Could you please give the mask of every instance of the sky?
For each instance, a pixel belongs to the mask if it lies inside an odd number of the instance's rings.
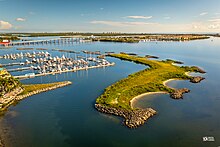
[[[220,33],[220,0],[0,0],[0,32],[114,32],[137,33]]]

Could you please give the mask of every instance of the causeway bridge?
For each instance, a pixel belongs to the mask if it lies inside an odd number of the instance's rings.
[[[10,42],[6,44],[2,45],[5,46],[16,46],[31,45],[49,44],[61,44],[74,43],[87,42],[90,40],[84,40],[84,38],[54,38],[54,39],[38,40],[22,41],[14,42]]]

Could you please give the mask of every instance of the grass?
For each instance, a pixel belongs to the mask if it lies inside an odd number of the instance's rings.
[[[126,60],[142,64],[147,65],[150,67],[135,73],[134,73],[130,75],[126,78],[121,80],[110,86],[106,88],[104,92],[101,96],[97,98],[96,102],[97,104],[101,104],[107,106],[118,108],[122,108],[127,110],[131,110],[132,109],[130,103],[130,102],[134,97],[144,93],[151,92],[155,92],[164,91],[170,93],[174,90],[170,88],[163,85],[163,82],[170,79],[179,79],[186,80],[192,78],[184,73],[189,72],[196,72],[198,68],[194,67],[184,67],[186,66],[181,67],[173,65],[174,61],[171,60],[163,61],[150,60],[144,57],[135,56],[131,56],[126,54],[112,54],[109,56],[113,57],[123,59],[121,60]]]

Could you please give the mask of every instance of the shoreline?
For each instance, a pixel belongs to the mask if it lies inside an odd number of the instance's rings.
[[[141,94],[133,98],[130,102],[131,108],[134,109],[135,108],[134,105],[135,102],[144,97],[149,95],[160,94],[167,94],[168,92],[163,91],[160,91],[156,92],[149,92]]]
[[[133,107],[135,101],[139,101],[137,100],[145,96],[156,94],[168,94],[168,92],[164,91],[158,91],[156,92],[147,92],[134,97],[131,101],[130,99],[130,105],[132,109],[134,109],[134,105]],[[169,79],[165,81],[164,80],[163,85],[172,89],[174,90],[176,89],[167,85],[167,84],[172,81],[180,80],[182,79]],[[190,76],[189,73],[191,72],[189,72],[184,73],[188,76]]]
[[[145,57],[137,56],[133,56],[126,54],[121,53],[119,54],[111,54],[108,56],[124,60],[134,62],[139,64],[143,64],[149,66],[151,70],[142,70],[138,72],[134,73],[123,79],[117,82],[106,88],[103,94],[97,98],[95,106],[98,111],[105,113],[121,116],[125,118],[125,125],[131,128],[135,128],[145,123],[147,119],[156,114],[156,111],[151,108],[150,107],[150,111],[146,109],[142,109],[134,108],[133,103],[138,99],[150,94],[161,93],[168,93],[172,99],[182,99],[184,93],[190,92],[190,90],[186,88],[181,88],[181,89],[170,87],[167,83],[174,80],[189,80],[193,83],[198,83],[205,78],[199,76],[195,77],[189,75],[188,72],[194,72],[205,73],[205,71],[198,67],[194,66],[184,66],[180,67],[172,64],[173,63],[178,62],[170,59],[159,61],[146,59]],[[142,76],[151,77],[144,80]],[[114,103],[117,101],[119,103]],[[117,91],[114,90],[117,89]]]
[[[167,84],[172,81],[180,80],[182,79],[169,79],[165,81],[164,80],[163,85],[171,89],[175,90],[176,89],[167,85]]]
[[[42,88],[31,91],[26,93],[27,94],[23,94],[21,93],[25,90],[23,88],[21,92],[16,94],[17,95],[14,95],[8,100],[4,103],[3,102],[4,106],[2,108],[1,106],[0,112],[3,112],[3,114],[5,110],[6,111],[8,107],[9,107],[17,101],[23,100],[24,99],[30,96],[35,95],[40,93],[49,91],[59,88],[67,86],[73,83],[69,81],[62,81],[64,82],[50,83],[48,84],[54,84],[56,85],[45,87],[47,88]],[[37,85],[38,84],[33,84],[33,86]]]

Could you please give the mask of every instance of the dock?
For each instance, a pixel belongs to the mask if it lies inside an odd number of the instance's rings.
[[[6,70],[9,72],[14,72],[19,71],[28,70],[32,68],[30,67],[24,67],[22,68],[10,69]]]
[[[96,68],[101,68],[109,66],[111,66],[115,65],[114,61],[113,63],[111,63],[107,65],[100,65],[87,67],[83,67],[76,69],[69,70],[59,71],[54,72],[44,73],[33,75],[26,75],[14,76],[14,78],[20,79],[24,79],[36,77],[50,75],[59,74],[69,72],[74,72],[82,70],[86,70]]]
[[[3,67],[12,66],[16,65],[20,65],[22,63],[18,62],[20,63],[14,63],[2,64],[0,66]]]

